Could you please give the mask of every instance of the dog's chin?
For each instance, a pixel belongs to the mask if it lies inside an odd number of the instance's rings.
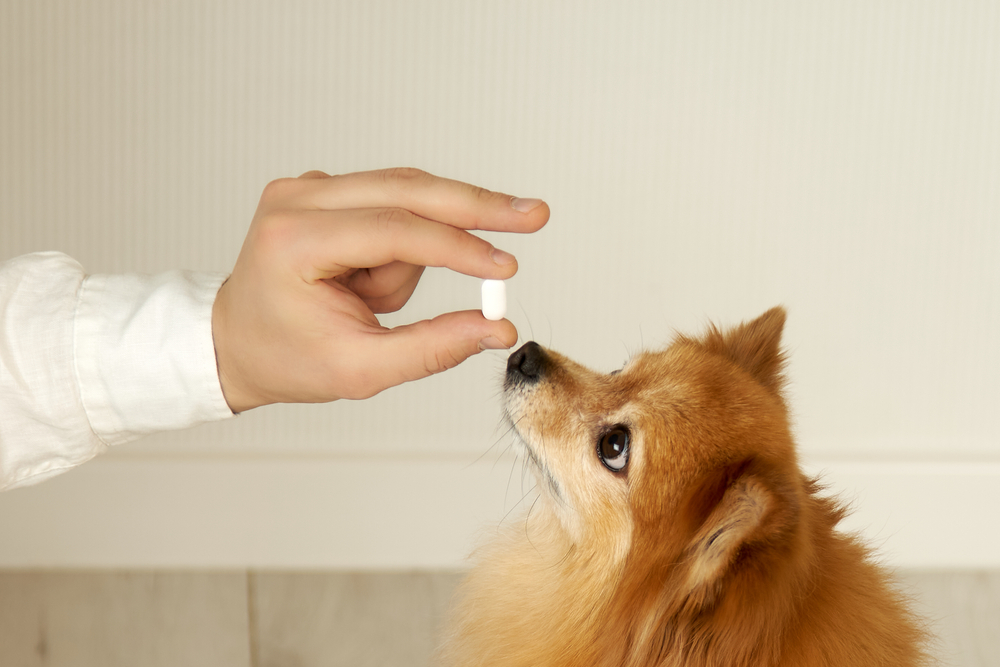
[[[529,464],[540,489],[551,496],[553,500],[563,505],[567,505],[567,499],[560,483],[556,477],[545,463],[543,457],[539,455],[538,451],[525,436],[515,425],[513,431],[515,447],[518,454],[522,455]]]
[[[504,412],[505,420],[509,423],[515,450],[518,456],[523,456],[535,478],[536,488],[551,509],[555,513],[567,534],[578,537],[581,529],[579,515],[566,488],[547,463],[542,444],[540,440],[544,435],[532,428],[526,417],[526,413],[534,388],[521,382],[506,383],[503,394]]]

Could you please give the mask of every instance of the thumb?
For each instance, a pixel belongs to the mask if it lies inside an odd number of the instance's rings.
[[[486,320],[478,309],[443,314],[435,318],[397,327],[380,337],[379,352],[383,361],[383,368],[395,369],[399,376],[399,383],[419,379],[453,368],[471,356],[485,349],[508,349],[517,342],[518,334],[513,324],[507,320],[494,321]]]

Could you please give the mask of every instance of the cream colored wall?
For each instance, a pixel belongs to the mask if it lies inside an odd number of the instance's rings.
[[[46,248],[67,251],[93,272],[229,269],[266,181],[316,168],[333,173],[405,164],[522,196],[546,198],[554,212],[548,228],[529,238],[489,238],[519,256],[521,271],[509,284],[510,316],[521,332],[604,370],[618,367],[632,351],[667,341],[673,332],[745,319],[779,302],[788,306],[791,392],[801,446],[811,467],[830,470],[835,487],[859,501],[857,522],[904,564],[1000,566],[1000,544],[961,518],[1000,502],[1000,267],[1000,6],[992,2],[403,2],[203,2],[6,0],[0,4],[0,258]],[[504,439],[478,464],[466,467],[498,440],[497,385],[505,356],[491,353],[446,374],[357,403],[266,407],[232,422],[166,434],[120,449],[62,480],[0,497],[0,531],[15,538],[0,547],[0,564],[438,566],[459,563],[477,524],[498,520],[521,496],[520,465],[500,456]],[[406,310],[384,319],[390,325],[478,305],[478,281],[433,269]],[[255,539],[221,538],[225,526]]]

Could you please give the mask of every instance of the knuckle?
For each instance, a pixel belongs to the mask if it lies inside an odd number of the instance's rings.
[[[424,362],[425,370],[428,375],[437,374],[458,366],[463,359],[450,349],[437,349],[425,355]]]
[[[310,170],[299,176],[299,179],[317,179],[330,178],[331,176],[325,172],[318,170]]]
[[[420,169],[409,167],[398,167],[385,170],[384,174],[387,180],[394,182],[406,183],[411,182],[417,182],[428,179],[430,175],[429,173]]]
[[[470,186],[473,190],[473,194],[477,201],[484,203],[493,203],[497,198],[502,196],[495,192],[478,186]]]
[[[381,174],[385,186],[391,193],[397,193],[414,189],[423,186],[434,178],[429,173],[419,169],[408,167],[400,167],[383,170]]]
[[[392,236],[402,233],[413,224],[413,214],[401,208],[388,207],[386,208],[378,209],[375,215],[375,222],[376,230],[381,234]]]
[[[268,246],[276,246],[283,245],[294,238],[296,228],[298,224],[293,211],[282,209],[274,209],[258,217],[255,223],[255,234],[258,240]]]
[[[265,186],[262,194],[261,201],[270,203],[283,200],[299,190],[299,183],[298,179],[292,178],[280,178],[271,181]]]

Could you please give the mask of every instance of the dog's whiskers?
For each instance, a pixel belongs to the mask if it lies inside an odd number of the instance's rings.
[[[518,306],[521,310],[529,327],[530,337],[531,340],[534,340],[534,336],[533,325],[531,319],[528,315],[522,303],[518,299]],[[518,342],[520,342],[521,338],[519,333]]]
[[[517,463],[517,457],[511,464],[511,468],[505,488],[504,501],[504,507],[506,507],[507,503],[508,496],[510,483],[513,477],[513,473],[516,467]],[[516,508],[516,502],[515,505]]]
[[[527,540],[533,549],[539,554],[541,553],[538,549],[533,543],[530,538],[529,530],[529,523],[531,515],[535,505],[538,501],[541,495],[536,495],[535,499],[532,503],[525,517],[524,526],[525,536]]]
[[[497,526],[497,532],[499,533],[500,529],[503,524],[514,510],[530,495],[530,493],[537,488],[533,486],[517,501],[504,515],[501,519]],[[536,500],[532,503],[536,502],[539,496],[536,495]],[[530,508],[529,513],[530,515]]]
[[[497,430],[506,423],[507,427],[496,439],[491,446],[485,450],[474,460],[465,467],[466,469],[480,462],[486,455],[500,444],[500,442],[516,428],[517,422],[512,421],[509,417],[504,416],[498,425]],[[510,448],[509,444],[500,454],[494,464],[495,465],[503,455]]]

